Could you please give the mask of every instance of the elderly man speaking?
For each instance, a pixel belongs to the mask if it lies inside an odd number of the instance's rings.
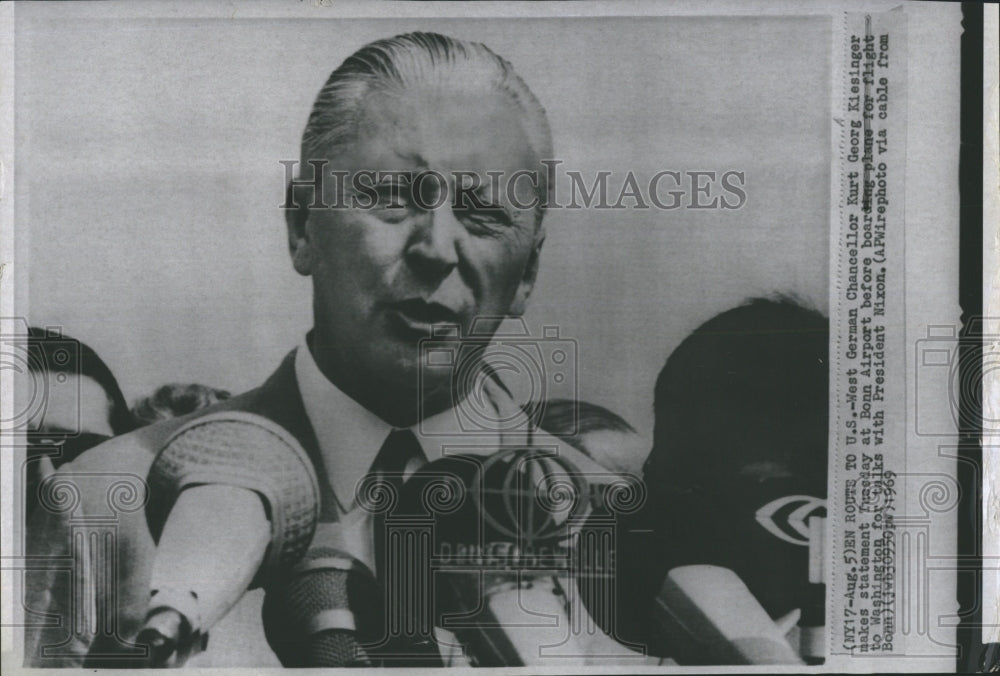
[[[143,480],[129,504],[114,504],[113,493],[124,477],[146,477],[155,457],[178,429],[204,417],[227,412],[253,413],[280,425],[305,450],[318,478],[319,515],[311,545],[342,553],[369,570],[379,566],[376,517],[358,504],[358,487],[389,454],[404,476],[445,455],[455,445],[483,454],[526,444],[522,426],[514,423],[476,430],[472,436],[461,426],[459,413],[469,397],[465,379],[454,377],[461,360],[423,368],[419,343],[443,326],[456,328],[450,339],[458,348],[473,335],[481,346],[505,318],[521,316],[534,285],[545,235],[542,220],[548,187],[543,160],[551,157],[551,137],[543,107],[508,62],[483,45],[425,32],[377,41],[358,50],[333,72],[317,97],[303,135],[298,176],[290,181],[287,209],[288,243],[294,270],[312,278],[314,327],[262,386],[210,408],[112,439],[63,467],[50,485],[71,483],[76,496],[71,505],[50,503],[28,530],[33,553],[74,560],[73,569],[32,573],[28,609],[61,619],[27,632],[27,663],[37,666],[114,666],[114,659],[93,660],[97,645],[128,651],[150,612],[151,579],[158,548],[142,505],[157,498]],[[256,587],[239,596],[187,662],[188,666],[275,666],[280,663],[265,636],[261,610],[265,590]],[[513,421],[520,410],[509,391],[489,371],[475,405],[492,407],[497,421]],[[542,441],[589,475],[603,472],[583,455],[533,430],[533,444]],[[205,529],[238,523],[239,515],[204,513]],[[80,537],[81,529],[111,522],[108,538]],[[435,631],[432,653],[445,653],[456,645]],[[441,664],[438,654],[432,660],[415,659],[415,665]],[[477,358],[479,347],[461,358]]]

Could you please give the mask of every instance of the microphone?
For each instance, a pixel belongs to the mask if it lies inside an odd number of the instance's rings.
[[[265,417],[244,412],[226,411],[200,417],[179,428],[168,440],[152,464],[148,477],[149,499],[146,508],[147,522],[157,546],[151,580],[151,598],[145,623],[136,641],[151,647],[145,666],[179,666],[207,640],[207,631],[233,607],[247,589],[265,584],[281,569],[300,559],[311,541],[319,513],[320,493],[315,471],[304,449],[287,430]]]
[[[671,569],[654,603],[652,636],[673,648],[671,655],[679,664],[699,665],[718,664],[749,665],[804,664],[782,631],[736,574],[729,569],[708,565],[690,565]]]
[[[739,656],[680,655],[689,641],[653,628],[660,622],[663,587],[670,571],[687,567],[728,569],[734,576],[733,593],[743,596],[748,591],[753,601],[765,611],[769,624],[798,612],[798,654],[793,663],[821,663],[824,657],[825,591],[822,572],[825,506],[819,486],[812,478],[775,466],[750,465],[717,486],[687,488],[646,482],[651,496],[643,510],[625,516],[618,524],[615,557],[617,568],[613,579],[607,586],[617,597],[617,614],[598,614],[600,596],[591,595],[588,606],[605,628],[614,638],[644,644],[650,653],[694,664],[725,664],[724,659],[747,659]],[[754,617],[764,618],[755,612],[744,621],[753,629]],[[719,600],[722,609],[729,608],[724,599]],[[701,608],[705,614],[717,609]]]
[[[372,572],[351,556],[332,548],[324,547],[313,550],[281,580],[268,589],[262,611],[264,630],[269,645],[285,667],[363,667],[376,665],[363,644],[373,641],[384,622],[380,612],[378,585]]]
[[[437,460],[419,469],[403,487],[396,512],[401,529],[409,528],[427,533],[430,562],[424,579],[435,607],[435,624],[453,632],[474,665],[487,667],[549,665],[574,666],[583,664],[587,650],[571,627],[565,579],[574,566],[571,550],[572,537],[589,510],[586,481],[569,461],[546,448],[504,449],[490,456],[456,455]]]
[[[826,516],[813,516],[808,520],[809,538],[809,558],[808,585],[798,625],[800,632],[800,653],[808,665],[822,665],[825,661],[826,643],[825,618],[826,570],[826,555],[825,548]]]

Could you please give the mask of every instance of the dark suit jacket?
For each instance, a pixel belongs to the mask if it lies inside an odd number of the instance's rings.
[[[321,522],[337,520],[336,501],[324,471],[318,444],[304,407],[296,379],[293,351],[262,386],[209,408],[140,429],[97,446],[60,468],[52,481],[48,505],[40,507],[28,529],[27,549],[33,564],[45,569],[26,572],[26,665],[38,667],[80,666],[97,636],[106,643],[109,635],[127,643],[141,628],[147,608],[155,546],[145,518],[146,476],[156,455],[174,431],[186,423],[211,412],[234,410],[260,414],[283,426],[297,438],[315,465],[322,494]],[[238,603],[211,631],[207,650],[188,661],[188,666],[281,666],[264,638],[261,617],[262,589],[248,591]],[[534,441],[555,446],[592,480],[614,476],[574,449],[537,430]]]

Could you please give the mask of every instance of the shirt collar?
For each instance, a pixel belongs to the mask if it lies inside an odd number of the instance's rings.
[[[394,427],[347,395],[323,375],[304,340],[295,352],[295,373],[305,410],[316,436],[329,481],[342,511],[349,511],[355,502],[355,491],[358,484],[368,473],[382,445]],[[506,421],[505,431],[471,430],[462,428],[465,423],[454,407],[427,418],[410,428],[420,444],[425,456],[424,461],[432,461],[448,454],[461,453],[487,455],[504,446],[522,446],[538,444],[557,448],[575,463],[580,470],[595,475],[608,473],[605,469],[583,454],[538,430],[530,430],[527,417],[502,384],[494,378],[487,378],[483,384],[484,398],[478,403],[495,409],[488,418]]]
[[[383,443],[393,427],[358,403],[329,381],[319,368],[307,345],[304,341],[298,347],[295,358],[295,373],[306,412],[316,436],[329,480],[338,502],[344,510],[354,503],[356,486],[368,472]]]
[[[368,473],[377,455],[393,426],[351,398],[326,378],[316,363],[307,343],[303,341],[297,348],[295,358],[295,373],[305,410],[316,436],[329,481],[342,511],[348,511],[355,502],[355,491],[358,484]],[[480,454],[492,452],[502,444],[502,435],[498,432],[494,434],[480,430],[470,438],[469,430],[465,430],[454,407],[426,418],[411,428],[425,454],[425,461],[437,459],[448,453],[462,452]],[[497,415],[506,420],[521,412],[501,385],[489,382],[486,386],[487,404],[497,410]]]

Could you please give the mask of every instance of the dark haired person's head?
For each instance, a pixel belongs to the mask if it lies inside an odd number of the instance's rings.
[[[701,325],[672,352],[656,383],[654,444],[644,470],[652,512],[662,519],[668,565],[711,564],[734,569],[773,617],[783,614],[800,605],[808,570],[808,519],[825,515],[828,419],[828,320],[822,315],[787,298],[757,299],[722,313]]]
[[[138,425],[146,425],[185,415],[230,398],[230,392],[195,383],[189,384],[179,384],[173,383],[161,386],[151,395],[138,400],[132,410],[132,415]]]
[[[28,331],[28,345],[29,367],[38,385],[35,390],[41,399],[36,414],[29,422],[29,430],[37,434],[72,437],[84,434],[112,436],[130,431],[134,426],[124,395],[115,377],[105,362],[87,345],[64,334],[31,326]]]
[[[38,505],[41,482],[61,465],[72,460],[83,452],[113,436],[130,431],[134,425],[124,397],[116,379],[104,361],[88,346],[59,332],[29,327],[27,347],[29,369],[32,379],[33,414],[28,421],[29,444],[23,480],[26,516],[30,516]]]
[[[625,516],[618,529],[615,627],[604,626],[624,639],[645,644],[654,655],[670,656],[677,646],[657,644],[651,632],[655,600],[669,570],[684,565],[712,565],[733,569],[772,617],[777,618],[808,603],[808,527],[811,518],[825,514],[827,462],[828,352],[829,325],[826,317],[787,298],[756,299],[715,316],[694,330],[670,355],[656,382],[654,444],[643,469],[648,501],[640,512]]]
[[[827,428],[829,321],[821,314],[782,296],[776,299],[756,299],[718,315],[701,325],[673,351],[658,377],[654,395],[655,423],[653,448],[645,467],[648,479],[686,492],[724,493],[728,484],[750,477],[760,481],[794,474],[816,491],[825,491]]]
[[[641,473],[641,465],[646,453],[641,436],[624,418],[604,407],[585,401],[555,398],[547,400],[542,404],[532,402],[524,407],[525,411],[534,418],[533,422],[539,428],[579,450],[609,470],[637,475]]]

